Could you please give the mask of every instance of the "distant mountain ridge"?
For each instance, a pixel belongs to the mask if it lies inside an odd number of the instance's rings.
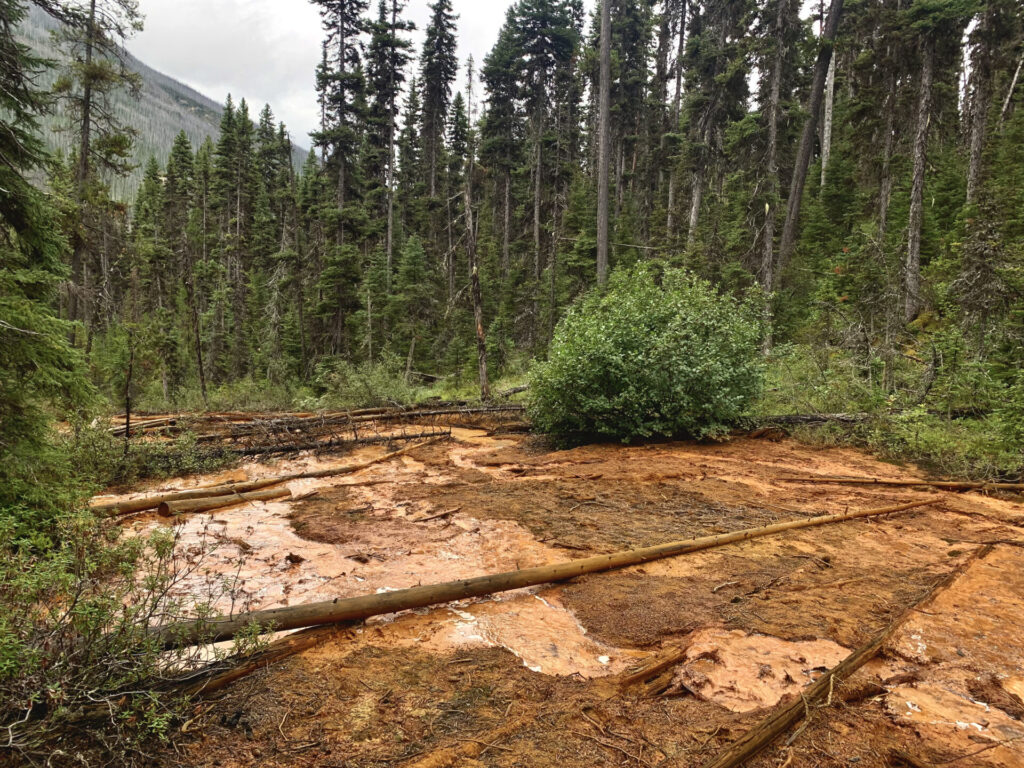
[[[143,85],[139,99],[135,100],[122,93],[115,97],[114,108],[118,118],[139,131],[134,154],[134,162],[138,167],[128,177],[111,180],[112,193],[115,198],[129,202],[133,200],[141,179],[145,163],[152,155],[162,163],[166,162],[175,136],[183,129],[196,149],[207,137],[217,141],[223,105],[192,88],[150,67],[128,53],[129,66],[142,77]],[[57,61],[61,59],[60,51],[55,47],[51,35],[59,23],[33,5],[18,33],[40,56]],[[68,153],[73,142],[64,117],[58,112],[47,117],[41,125],[50,150]],[[298,169],[305,161],[308,151],[293,144],[293,161]],[[49,88],[57,73],[50,71],[41,79],[40,86]],[[250,116],[255,120],[262,105],[249,104]],[[235,94],[236,103],[245,94]]]

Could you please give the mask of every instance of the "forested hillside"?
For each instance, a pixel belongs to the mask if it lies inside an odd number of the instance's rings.
[[[112,95],[112,107],[118,120],[135,128],[137,132],[132,154],[133,167],[127,175],[108,179],[112,195],[118,199],[131,201],[142,179],[144,166],[149,157],[155,157],[162,163],[166,162],[175,136],[182,130],[197,147],[207,138],[217,136],[221,114],[221,105],[189,87],[151,68],[130,54],[126,54],[127,66],[141,77],[141,87],[135,99],[123,91]],[[62,25],[38,7],[32,6],[18,29],[18,35],[41,57],[61,62],[66,55],[52,36]],[[75,133],[62,110],[58,109],[40,121],[47,148],[69,155],[76,143]],[[48,70],[39,78],[39,85],[51,88],[58,75],[58,70]],[[300,164],[306,153],[297,147],[293,153]]]
[[[102,312],[87,318],[80,343],[107,350],[130,314],[149,328],[155,353],[138,375],[166,382],[169,402],[201,381],[217,386],[248,377],[277,383],[308,382],[340,365],[379,363],[432,376],[475,375],[477,353],[470,265],[478,263],[482,325],[492,375],[542,354],[564,309],[598,280],[599,27],[576,0],[521,0],[513,5],[491,52],[483,62],[456,62],[457,19],[448,0],[436,1],[423,50],[411,50],[401,1],[336,3],[323,1],[324,59],[316,74],[324,123],[314,138],[319,161],[291,168],[271,125],[228,105],[215,145],[178,144],[169,165],[149,168],[138,203],[121,232]],[[945,408],[995,406],[1012,383],[1021,347],[1020,157],[1024,115],[1019,111],[1022,13],[1014,2],[835,2],[806,18],[797,2],[647,0],[611,5],[609,163],[611,269],[641,260],[687,267],[732,292],[769,291],[774,344],[798,340],[844,353],[865,387],[883,398],[909,386],[923,398],[942,384]]]
[[[761,411],[890,412],[924,418],[973,415],[988,419],[973,445],[1015,429],[1024,331],[1024,232],[1021,227],[1024,126],[1020,82],[1024,10],[1013,0],[875,0],[804,7],[796,1],[609,0],[607,25],[578,0],[517,0],[483,61],[457,61],[459,22],[450,0],[434,0],[421,49],[414,49],[403,0],[315,0],[323,25],[322,61],[314,73],[322,121],[308,158],[297,165],[274,115],[228,100],[215,139],[200,142],[186,130],[145,165],[137,201],[129,210],[102,202],[126,173],[122,161],[80,162],[83,135],[95,150],[120,152],[132,119],[130,71],[95,82],[118,107],[110,126],[83,115],[85,76],[71,68],[58,95],[73,111],[69,164],[52,177],[74,251],[60,313],[78,325],[74,344],[88,353],[94,381],[113,403],[131,398],[144,407],[193,407],[235,399],[315,405],[347,391],[365,399],[402,398],[413,385],[477,386],[486,397],[490,378],[520,378],[546,351],[564,311],[613,272],[641,262],[656,270],[683,268],[743,300],[761,302],[770,383]],[[95,24],[97,40],[130,32],[134,12],[127,0],[102,0],[98,9],[123,25]],[[117,47],[96,46],[101,61],[117,62]],[[1019,463],[1014,452],[996,462],[1004,470]]]

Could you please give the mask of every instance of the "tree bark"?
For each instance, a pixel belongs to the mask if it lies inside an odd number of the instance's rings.
[[[828,165],[830,161],[833,118],[834,93],[836,60],[834,54],[830,61],[826,81],[826,86],[824,100],[821,151],[821,173],[820,184],[823,191],[826,182]]]
[[[820,48],[814,69],[814,74],[808,107],[808,115],[799,146],[787,204],[787,212],[779,248],[778,262],[775,268],[776,275],[781,272],[791,257],[795,247],[801,202],[814,144],[827,74],[833,54],[833,46],[844,0],[832,0],[827,21],[821,35]]]
[[[927,139],[930,120],[935,42],[929,35],[921,41],[921,71],[913,153],[913,170],[908,229],[908,246],[904,269],[904,320],[909,323],[916,317],[921,308],[920,287],[920,260],[925,178],[927,155]]]
[[[609,168],[611,148],[610,122],[611,36],[611,0],[601,0],[600,64],[599,87],[599,114],[598,137],[599,147],[598,170],[597,249],[597,281],[600,286],[607,282],[609,263]]]
[[[671,119],[672,131],[678,131],[680,119],[685,46],[686,37],[685,30],[687,15],[687,0],[681,0],[678,36],[678,42],[675,65],[675,86]],[[673,239],[675,227],[675,203],[677,180],[676,164],[673,160],[670,164],[666,221],[666,238],[669,242]]]
[[[476,250],[476,234],[474,225],[472,191],[472,176],[474,168],[473,149],[471,148],[464,189],[464,196],[466,227],[466,243],[468,263],[471,279],[471,289],[475,329],[477,342],[478,372],[482,401],[490,401],[490,387],[488,378],[486,337],[483,322],[482,296]],[[540,258],[539,251],[535,258]]]
[[[989,46],[988,32],[992,22],[989,13],[984,13],[977,38],[977,54],[975,58],[972,76],[974,83],[972,99],[972,109],[966,196],[966,205],[971,207],[976,201],[981,178],[983,153],[992,85],[992,52]]]
[[[784,47],[785,19],[789,0],[777,0],[777,13],[775,27],[775,51],[771,76],[768,117],[767,182],[768,182],[761,270],[761,286],[767,295],[774,289],[775,277],[775,232],[777,200],[779,188],[778,149],[778,130],[781,82],[785,51]]]

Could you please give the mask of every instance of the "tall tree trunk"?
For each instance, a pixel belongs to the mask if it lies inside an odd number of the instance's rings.
[[[78,204],[80,218],[85,215],[88,180],[90,175],[91,136],[92,121],[93,79],[92,67],[96,30],[96,0],[91,0],[85,38],[83,89],[80,120],[79,153],[75,179],[76,200]],[[85,313],[81,308],[87,246],[83,231],[84,225],[80,223],[73,238],[71,266],[71,283],[68,293],[68,304],[69,320],[82,320]]]
[[[819,53],[814,67],[814,74],[808,106],[808,115],[798,150],[787,203],[787,211],[779,249],[778,263],[775,268],[776,275],[781,272],[791,257],[795,247],[801,202],[814,144],[827,74],[833,54],[833,45],[844,0],[832,0],[827,20],[821,36]]]
[[[969,148],[969,162],[966,193],[966,205],[973,205],[976,201],[981,179],[982,161],[989,107],[991,97],[992,63],[988,34],[992,21],[989,13],[985,13],[981,19],[972,75],[973,85],[971,126]]]
[[[908,323],[917,316],[921,306],[920,287],[920,260],[924,189],[927,155],[927,139],[930,120],[935,42],[931,36],[926,36],[921,43],[921,71],[913,153],[913,169],[908,232],[908,248],[904,267],[905,319]]]
[[[611,0],[601,0],[600,64],[598,141],[599,145],[598,175],[597,246],[597,283],[603,285],[607,281],[609,262],[609,167],[611,147],[610,123],[611,35]]]
[[[470,149],[470,158],[464,188],[464,195],[466,230],[466,243],[468,264],[471,278],[471,290],[477,346],[479,381],[482,401],[490,400],[490,387],[488,379],[486,337],[483,322],[482,296],[476,250],[476,234],[474,225],[472,191],[473,157]]]
[[[686,248],[688,252],[692,250],[695,244],[704,187],[704,173],[703,164],[693,171],[691,177],[691,201],[689,217],[689,226],[687,234]]]
[[[511,173],[507,168],[504,173],[503,229],[502,258],[502,271],[503,277],[507,277],[510,269],[510,255],[511,201]]]
[[[387,293],[390,297],[392,288],[394,215],[395,121],[395,102],[393,97],[394,91],[395,72],[393,66],[389,70],[389,88],[388,93],[391,100],[388,104],[388,157],[386,175],[387,204],[386,247],[386,273],[385,280]],[[398,3],[392,0],[391,7],[391,26],[389,32],[393,37],[396,33],[398,10]]]
[[[678,44],[675,63],[675,86],[671,116],[671,129],[678,132],[680,119],[686,33],[687,7],[687,0],[681,0],[678,33]],[[670,158],[670,165],[666,220],[666,240],[671,241],[674,235],[675,225],[674,219],[677,178],[676,162]]]
[[[777,199],[779,190],[778,147],[778,129],[782,73],[785,55],[785,20],[789,0],[777,0],[777,11],[775,27],[775,52],[772,68],[768,112],[767,187],[767,197],[760,281],[765,292],[770,293],[774,289],[775,277],[775,232]]]
[[[826,86],[824,98],[822,135],[821,144],[821,173],[820,184],[823,191],[827,177],[827,169],[830,161],[832,136],[836,58],[833,54],[830,61],[826,81]]]
[[[92,69],[96,31],[96,0],[90,0],[90,8],[87,23],[84,57],[84,69],[81,120],[81,128],[79,140],[79,148],[78,167],[76,177],[76,185],[79,202],[84,201],[86,186],[90,172],[93,81],[94,74]]]

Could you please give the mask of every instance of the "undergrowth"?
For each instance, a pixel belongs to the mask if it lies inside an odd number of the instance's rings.
[[[981,480],[1024,479],[1024,378],[1008,386],[969,360],[944,366],[925,363],[902,355],[895,365],[894,385],[887,393],[882,385],[884,364],[879,359],[866,364],[842,349],[793,345],[774,349],[769,363],[765,393],[755,408],[756,418],[785,414],[865,414],[865,419],[852,425],[831,421],[815,426],[802,426],[793,430],[794,436],[813,445],[855,445],[893,462],[911,462],[938,476]]]

